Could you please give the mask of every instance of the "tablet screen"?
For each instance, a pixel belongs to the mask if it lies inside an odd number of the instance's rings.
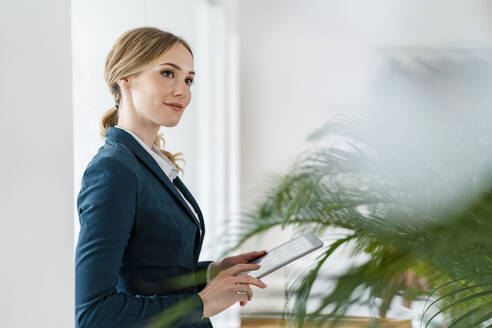
[[[259,269],[245,273],[253,276],[257,278],[261,278],[274,271],[307,254],[321,247],[324,244],[313,234],[308,232],[291,240],[269,251],[264,255],[250,263],[257,263],[261,265]]]

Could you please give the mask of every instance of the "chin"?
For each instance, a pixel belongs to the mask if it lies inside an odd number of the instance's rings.
[[[166,121],[162,122],[161,126],[168,127],[172,127],[176,126],[179,122],[180,121]]]

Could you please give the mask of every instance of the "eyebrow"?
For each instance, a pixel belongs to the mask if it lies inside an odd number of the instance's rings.
[[[178,65],[171,63],[162,63],[157,66],[159,66],[168,65],[173,67],[180,71],[181,71],[181,67],[178,66]],[[195,72],[193,71],[189,71],[189,74],[191,74],[195,75]]]

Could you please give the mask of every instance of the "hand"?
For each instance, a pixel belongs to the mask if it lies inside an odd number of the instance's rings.
[[[239,301],[241,306],[246,305],[252,298],[253,294],[250,285],[254,285],[261,288],[265,288],[267,286],[261,280],[248,275],[236,276],[238,274],[245,271],[250,271],[258,269],[261,265],[253,264],[236,264],[230,268],[222,271],[212,280],[205,287],[198,295],[202,298],[203,306],[203,316],[207,318],[216,315],[229,307]]]
[[[260,257],[267,253],[266,249],[261,251],[255,251],[234,256],[224,258],[221,262],[215,262],[211,263],[210,274],[210,278],[213,279],[216,275],[225,270],[235,265],[247,263]]]

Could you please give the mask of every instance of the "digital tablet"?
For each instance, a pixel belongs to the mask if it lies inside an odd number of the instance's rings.
[[[324,243],[311,232],[307,232],[270,250],[264,255],[248,263],[259,264],[262,266],[257,270],[243,272],[237,275],[250,275],[259,279],[298,259],[322,247]]]

